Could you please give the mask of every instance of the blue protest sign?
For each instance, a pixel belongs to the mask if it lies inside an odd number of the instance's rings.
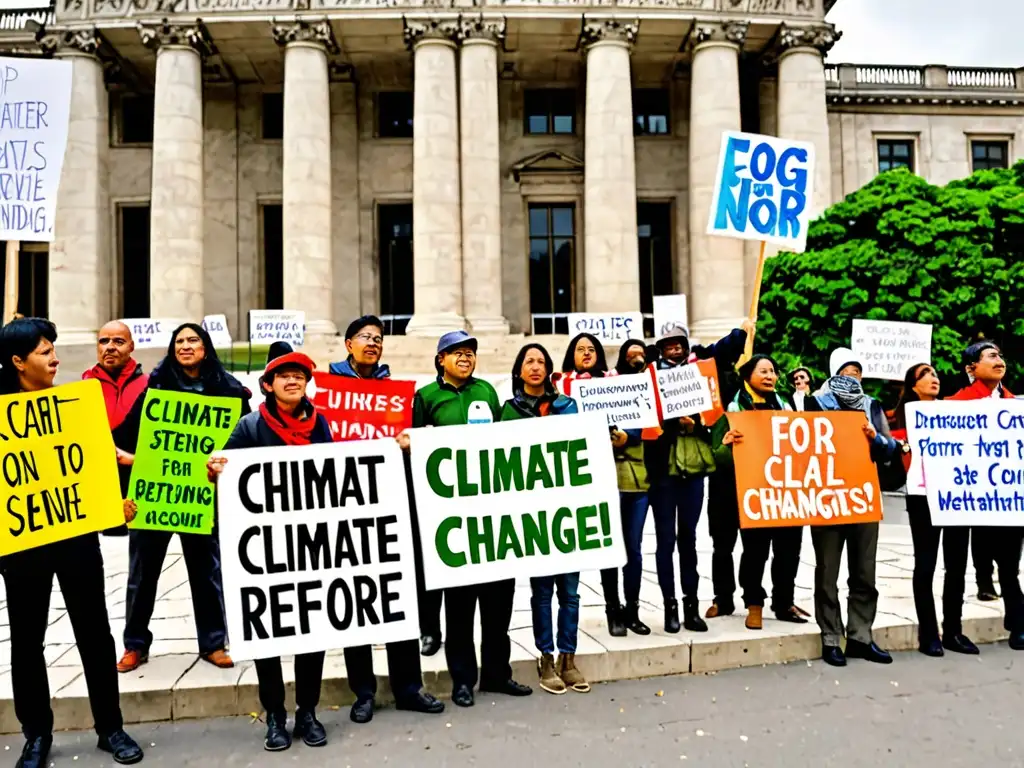
[[[811,217],[810,205],[812,200],[815,158],[814,146],[810,143],[739,132],[724,132],[708,225],[708,234],[725,236],[771,243],[793,251],[805,251],[807,232]]]

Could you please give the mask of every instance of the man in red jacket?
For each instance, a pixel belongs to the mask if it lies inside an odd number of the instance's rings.
[[[1019,573],[1022,545],[1024,541],[1024,527],[974,527],[971,533],[972,539],[980,545],[974,549],[993,557],[998,568],[1005,609],[1004,628],[1010,633],[1009,646],[1015,650],[1024,650],[1024,600],[1019,579]],[[948,399],[955,400],[977,400],[989,398],[1006,399],[1013,398],[1012,394],[1002,383],[1006,370],[1006,365],[999,348],[994,342],[982,340],[971,345],[963,352],[962,365],[974,382]]]
[[[141,364],[133,358],[134,344],[130,330],[124,323],[113,321],[103,326],[99,331],[97,343],[97,364],[82,374],[82,379],[96,379],[101,383],[110,427],[112,432],[123,422],[137,400],[146,390],[148,379],[143,373]],[[127,527],[122,526],[103,532],[107,535],[127,536]],[[122,476],[122,487],[126,484],[130,467],[118,465]]]

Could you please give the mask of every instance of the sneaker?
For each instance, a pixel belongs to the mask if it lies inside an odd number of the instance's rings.
[[[200,657],[205,661],[219,668],[226,669],[234,667],[234,662],[225,650],[219,649]]]
[[[125,673],[136,670],[140,666],[148,661],[148,653],[146,652],[133,649],[126,649],[122,657],[117,664],[117,671],[120,673]]]
[[[574,692],[586,693],[590,691],[591,687],[582,674],[576,667],[574,661],[574,654],[560,654],[557,667],[558,675],[566,686],[570,687]]]
[[[554,658],[552,654],[544,653],[538,662],[539,678],[539,684],[542,689],[550,693],[558,695],[566,693],[567,689],[566,684],[556,670]]]

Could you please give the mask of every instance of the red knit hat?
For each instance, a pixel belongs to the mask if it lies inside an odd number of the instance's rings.
[[[275,371],[283,367],[298,367],[305,371],[308,378],[312,378],[312,374],[316,367],[314,361],[308,356],[300,352],[291,352],[275,358],[268,363],[262,378],[269,382],[272,378]]]

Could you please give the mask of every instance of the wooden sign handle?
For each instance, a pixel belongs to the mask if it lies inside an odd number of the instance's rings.
[[[761,241],[759,255],[753,287],[749,316],[750,322],[756,322],[758,314],[760,294],[764,268],[765,259],[766,241]],[[748,331],[744,352],[745,357],[748,358],[752,355],[754,342],[754,330]]]
[[[13,319],[18,310],[19,286],[19,263],[20,241],[10,239],[6,244],[5,267],[5,286],[3,308],[3,323],[7,324]]]

